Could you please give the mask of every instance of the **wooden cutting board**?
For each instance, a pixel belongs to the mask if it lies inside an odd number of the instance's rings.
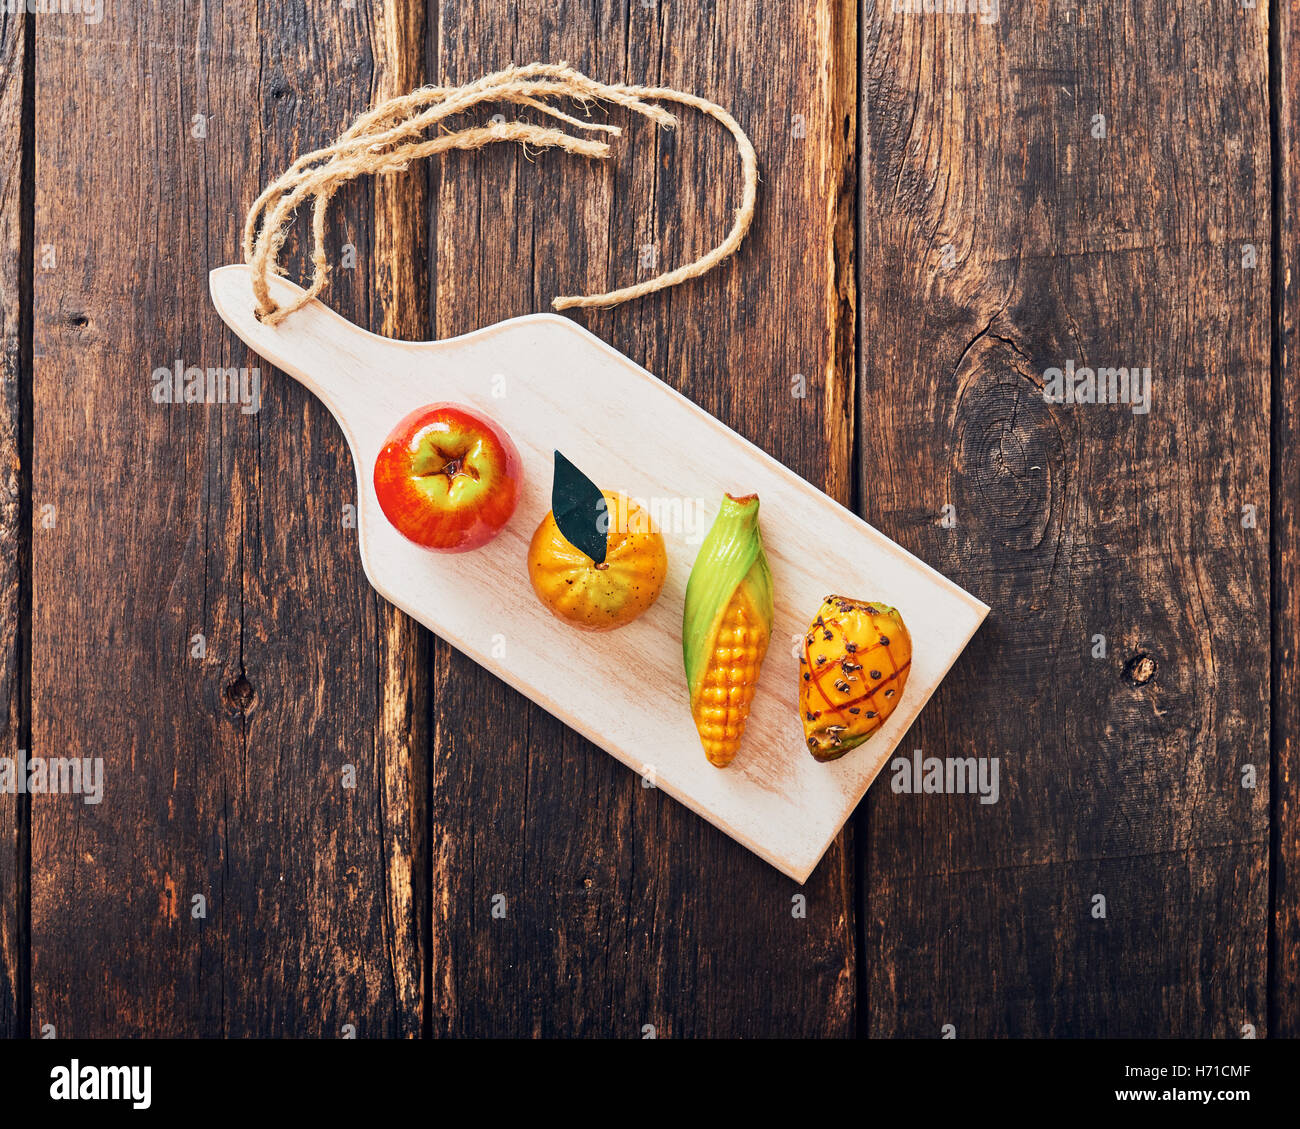
[[[248,268],[232,265],[210,272],[210,292],[219,315],[251,349],[304,384],[328,406],[348,441],[357,473],[359,545],[365,573],[380,594],[593,742],[798,882],[804,882],[988,611],[987,607],[567,317],[541,313],[513,319],[444,342],[402,343],[370,334],[315,301],[272,329],[255,320]],[[707,763],[688,709],[680,636],[684,590],[695,555],[725,493],[759,493],[761,529],[776,588],[774,632],[739,755],[728,769]],[[441,399],[470,404],[498,421],[514,439],[523,459],[526,480],[518,511],[503,533],[481,550],[461,555],[432,554],[404,540],[379,509],[372,482],[375,458],[392,427],[411,410]],[[625,628],[602,634],[579,633],[549,614],[532,593],[524,562],[528,541],[549,507],[553,454],[559,448],[598,484],[648,504],[668,544],[669,574],[661,597],[645,615]],[[817,764],[806,750],[797,710],[799,668],[794,648],[826,594],[884,601],[898,608],[913,635],[914,655],[908,683],[897,709],[879,732],[837,762]],[[275,278],[271,291],[281,304],[302,293],[293,283]],[[500,709],[517,709],[517,702],[502,688]]]

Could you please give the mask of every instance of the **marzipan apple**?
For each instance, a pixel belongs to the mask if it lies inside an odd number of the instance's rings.
[[[413,411],[396,426],[381,449],[375,465],[374,484],[380,506],[390,523],[409,540],[433,551],[464,552],[481,547],[497,535],[513,515],[521,493],[522,465],[518,450],[503,429],[468,406],[438,402]]]

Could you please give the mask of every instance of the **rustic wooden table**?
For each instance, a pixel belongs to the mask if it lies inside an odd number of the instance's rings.
[[[1003,3],[997,17],[902,12],[893,0],[588,1],[328,0],[205,5],[88,3],[83,14],[0,14],[0,452],[5,470],[0,520],[0,756],[103,758],[104,799],[0,794],[0,1033],[43,1035],[482,1035],[1277,1036],[1300,1034],[1300,553],[1300,413],[1291,348],[1296,313],[1297,17],[1288,2]],[[242,211],[296,154],[328,141],[379,96],[533,60],[566,61],[603,80],[678,85],[730,106],[755,141],[764,173],[757,224],[738,257],[702,281],[580,321],[988,603],[994,611],[902,748],[1001,760],[1001,799],[893,794],[884,775],[806,886],[799,888],[381,602],[366,585],[347,518],[355,474],[328,412],[281,373],[263,372],[260,407],[154,404],[150,376],[159,366],[255,366],[206,301],[206,271],[237,258]],[[446,337],[687,261],[717,241],[736,201],[735,157],[724,132],[691,118],[675,135],[634,120],[609,165],[497,146],[339,196],[330,302],[352,320],[400,338]],[[1151,368],[1152,408],[1044,402],[1044,372],[1067,363]]]

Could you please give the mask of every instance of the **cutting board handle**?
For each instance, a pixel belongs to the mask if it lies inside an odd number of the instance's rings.
[[[250,268],[240,263],[215,269],[209,273],[210,298],[226,325],[255,352],[302,383],[328,407],[352,443],[351,422],[384,377],[388,357],[396,364],[404,357],[408,362],[412,345],[376,335],[357,326],[315,300],[273,328],[256,318]],[[269,281],[272,293],[278,303],[287,304],[304,291],[284,278],[275,277]]]

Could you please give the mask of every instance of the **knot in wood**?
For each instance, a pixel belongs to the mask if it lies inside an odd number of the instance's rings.
[[[244,713],[248,712],[254,702],[255,696],[254,688],[241,671],[238,677],[224,687],[223,692],[223,697],[228,706],[237,712]]]
[[[1145,685],[1153,679],[1158,669],[1158,665],[1151,655],[1145,652],[1141,652],[1128,660],[1123,669],[1122,676],[1125,681],[1133,685]]]

